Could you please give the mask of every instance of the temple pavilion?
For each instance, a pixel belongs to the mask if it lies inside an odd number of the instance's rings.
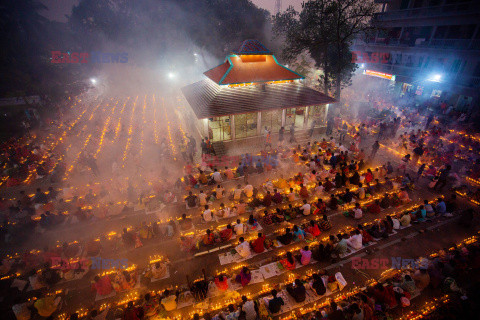
[[[265,126],[275,134],[283,125],[288,132],[289,127],[293,124],[297,130],[304,130],[313,126],[318,127],[325,126],[328,104],[336,102],[333,98],[304,85],[303,81],[305,77],[279,63],[275,56],[257,40],[245,40],[239,49],[226,57],[223,63],[205,72],[205,79],[182,88],[182,92],[198,119],[198,128],[203,136],[208,136],[214,141],[228,141],[253,137],[261,135]]]

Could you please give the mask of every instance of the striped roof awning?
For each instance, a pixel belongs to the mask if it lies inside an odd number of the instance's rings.
[[[278,83],[262,85],[253,85],[237,87],[221,86],[210,80],[203,80],[182,88],[183,93],[198,119],[209,118],[228,115],[288,108],[327,104],[336,102],[336,100],[320,92],[298,83]]]

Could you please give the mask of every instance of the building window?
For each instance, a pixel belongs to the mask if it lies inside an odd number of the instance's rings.
[[[250,113],[235,115],[235,131],[236,139],[251,137],[257,135],[257,113],[253,112],[254,113]]]
[[[299,108],[292,108],[286,109],[286,114],[285,125],[287,128],[291,126],[293,124],[296,129],[303,129],[304,122],[305,116],[305,109],[306,108],[303,107]]]
[[[271,111],[265,111],[261,113],[261,119],[262,125],[261,123],[262,130],[266,127],[272,132],[277,132],[280,130],[282,122],[282,110],[273,110]]]
[[[209,134],[210,138],[214,141],[227,141],[232,139],[231,134],[231,123],[230,116],[224,116],[220,117],[214,117],[213,120],[209,120],[208,122],[209,130]]]

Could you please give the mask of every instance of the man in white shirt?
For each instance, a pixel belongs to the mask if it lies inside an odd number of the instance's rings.
[[[348,245],[357,250],[361,249],[363,247],[362,240],[362,236],[359,230],[358,229],[354,232],[356,233],[350,237],[350,238],[346,240]]]
[[[299,210],[302,210],[303,215],[308,216],[306,215],[310,215],[311,207],[309,203],[306,202],[308,201],[304,199],[303,202],[303,206],[299,208],[301,209]]]
[[[221,185],[217,185],[217,187],[215,191],[216,193],[216,198],[218,199],[222,199],[224,195],[225,191],[225,190]]]
[[[198,196],[200,205],[202,206],[207,205],[207,195],[202,191],[204,190],[201,190],[199,195]]]
[[[215,167],[213,175],[212,176],[215,182],[219,183],[223,181],[222,180],[221,174]]]
[[[213,220],[213,218],[212,211],[210,210],[208,205],[205,205],[205,209],[203,213],[203,218],[205,222],[209,222]]]
[[[348,152],[348,149],[340,143],[339,148],[338,146],[339,151],[344,152],[344,154],[347,150]]]
[[[251,253],[250,243],[249,245],[249,243],[245,241],[243,237],[241,237],[239,238],[240,244],[235,247],[235,251],[243,258],[247,258],[250,257]]]
[[[234,231],[236,235],[242,235],[244,233],[245,225],[242,223],[241,223],[240,219],[237,219],[237,221],[235,225],[234,226]]]
[[[248,184],[244,187],[243,192],[245,193],[246,197],[251,198],[253,195],[253,187],[252,185],[247,183]]]
[[[243,190],[242,190],[240,185],[238,185],[236,189],[235,189],[233,193],[234,197],[234,200],[240,200]]]
[[[360,203],[356,203],[356,207],[353,210],[354,214],[354,218],[357,219],[361,219],[363,216],[363,212],[359,204]]]

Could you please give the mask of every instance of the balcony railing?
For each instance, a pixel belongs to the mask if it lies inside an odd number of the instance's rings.
[[[476,1],[469,2],[447,5],[428,7],[424,7],[418,8],[388,11],[375,14],[375,19],[379,21],[388,21],[393,20],[410,18],[429,17],[452,16],[463,14],[471,14],[475,13],[480,12],[480,4]]]

